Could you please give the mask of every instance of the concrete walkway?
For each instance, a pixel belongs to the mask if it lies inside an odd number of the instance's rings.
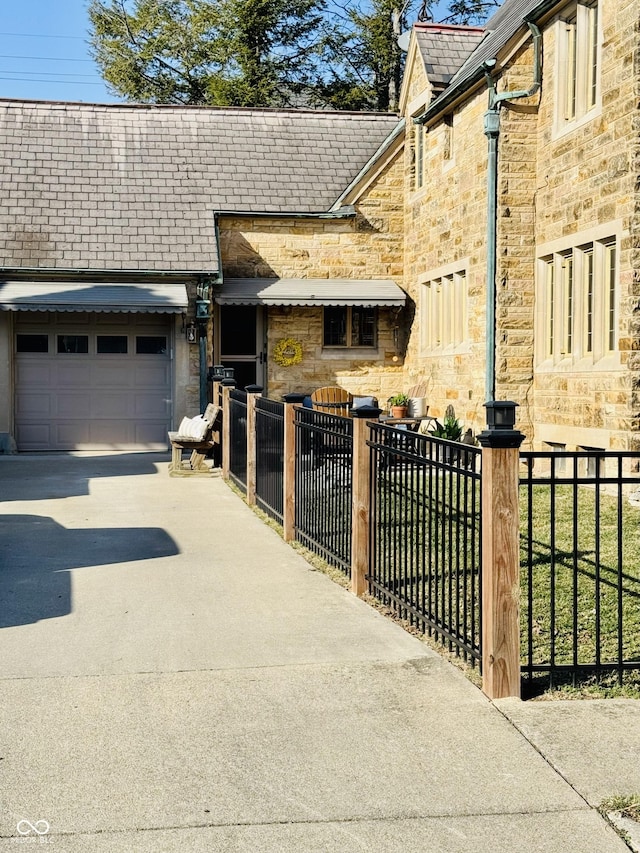
[[[636,703],[490,703],[462,675],[416,639],[316,571],[264,524],[217,478],[169,479],[164,454],[0,457],[0,850],[16,850],[16,843],[51,843],[66,853],[168,853],[256,851],[374,851],[471,853],[475,851],[607,853],[629,849],[593,807],[606,794],[640,792],[640,718]],[[597,782],[584,768],[590,750],[600,757]],[[597,742],[605,725],[610,763]]]

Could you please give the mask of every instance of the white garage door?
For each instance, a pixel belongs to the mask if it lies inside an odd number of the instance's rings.
[[[171,320],[159,314],[74,313],[26,312],[18,315],[15,330],[15,386],[16,438],[19,450],[133,450],[166,448],[171,414]]]

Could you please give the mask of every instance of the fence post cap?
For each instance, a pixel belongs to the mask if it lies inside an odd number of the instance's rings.
[[[476,435],[476,437],[480,445],[484,448],[519,448],[526,437],[524,434],[517,430],[493,429],[488,429]]]
[[[234,388],[235,388],[236,384],[235,380],[233,379],[224,379],[221,383],[223,387]]]
[[[283,401],[289,404],[302,403],[307,395],[303,393],[292,392],[287,394],[283,395]]]
[[[378,419],[382,411],[383,410],[375,406],[364,405],[351,409],[351,415],[355,418],[366,418],[371,420]]]
[[[244,389],[247,393],[252,394],[257,394],[263,392],[263,386],[255,384],[248,384]]]

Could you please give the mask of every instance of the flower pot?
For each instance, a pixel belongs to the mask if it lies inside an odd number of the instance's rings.
[[[408,411],[408,407],[404,406],[392,406],[390,410],[392,418],[406,418]]]

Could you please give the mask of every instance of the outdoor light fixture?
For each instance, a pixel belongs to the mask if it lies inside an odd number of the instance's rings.
[[[223,373],[223,379],[226,380],[234,380],[234,368],[226,367],[222,367]]]
[[[511,401],[491,401],[486,403],[485,402],[487,426],[489,430],[512,430],[515,425],[516,416],[515,415],[515,409],[518,404]]]
[[[195,322],[191,321],[186,327],[186,338],[189,343],[197,343],[197,328]]]
[[[210,381],[219,382],[225,378],[224,373],[224,365],[213,365],[209,370],[209,375]]]

